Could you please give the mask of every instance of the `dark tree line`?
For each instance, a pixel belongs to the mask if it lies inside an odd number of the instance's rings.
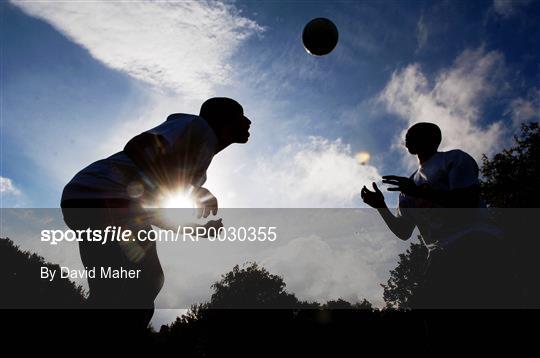
[[[0,285],[1,289],[0,300],[0,308],[38,308],[42,307],[51,308],[79,308],[84,302],[84,293],[82,287],[76,285],[67,278],[56,278],[51,281],[40,279],[40,273],[41,267],[47,267],[48,269],[60,271],[60,266],[46,262],[40,255],[26,251],[21,251],[9,238],[0,238]]]
[[[364,345],[373,347],[380,339],[401,330],[403,337],[411,338],[426,333],[423,321],[419,314],[374,309],[367,300],[353,304],[341,299],[330,301],[324,304],[302,301],[293,294],[286,291],[286,284],[280,276],[274,275],[255,263],[250,263],[242,267],[236,266],[212,286],[213,294],[208,302],[192,306],[186,315],[179,317],[172,324],[162,326],[159,332],[154,334],[155,339],[159,344],[175,346],[180,343],[188,355],[203,356],[220,356],[226,354],[251,354],[315,353],[328,349],[335,353],[349,349],[359,340],[365,340]],[[334,342],[332,346],[327,345],[330,341]]]
[[[514,145],[510,148],[502,151],[489,160],[484,154],[482,170],[482,193],[489,206],[496,208],[538,208],[540,204],[540,191],[538,187],[540,180],[540,134],[538,122],[533,123],[523,124],[520,135],[514,137]]]
[[[427,262],[427,248],[422,244],[413,242],[405,253],[400,254],[397,267],[390,271],[390,276],[386,284],[383,284],[383,298],[386,304],[386,309],[405,309],[414,308],[412,301],[423,280],[424,274],[424,269]]]

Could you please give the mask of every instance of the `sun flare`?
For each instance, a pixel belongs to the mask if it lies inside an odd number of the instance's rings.
[[[175,191],[177,192],[166,193],[161,200],[159,206],[161,208],[194,208],[195,204],[188,192],[182,191]]]

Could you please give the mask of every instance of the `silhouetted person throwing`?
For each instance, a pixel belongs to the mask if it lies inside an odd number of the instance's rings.
[[[401,240],[409,240],[416,226],[419,230],[429,254],[425,285],[418,291],[410,304],[419,307],[486,307],[495,302],[492,298],[496,277],[494,267],[498,265],[491,249],[499,245],[498,232],[485,216],[485,210],[475,210],[471,209],[481,207],[478,165],[471,156],[460,150],[440,152],[438,148],[442,138],[440,128],[432,123],[417,123],[407,131],[405,141],[409,153],[418,157],[419,167],[409,178],[393,175],[383,176],[383,183],[393,185],[387,190],[400,192],[398,204],[397,216],[393,215],[386,205],[383,195],[374,182],[372,184],[374,191],[370,191],[364,185],[361,195],[365,203],[377,209],[392,232]]]
[[[199,115],[181,114],[171,114],[165,122],[131,139],[120,152],[90,165],[79,172],[64,188],[61,204],[66,224],[72,229],[103,229],[109,226],[117,226],[134,231],[151,229],[151,225],[161,226],[159,221],[151,215],[145,214],[144,204],[158,202],[164,192],[182,190],[189,193],[197,204],[201,216],[207,217],[211,213],[216,214],[218,209],[217,199],[203,185],[206,179],[206,171],[214,155],[233,143],[247,143],[249,136],[250,120],[244,116],[243,107],[237,102],[228,98],[211,98],[202,104]],[[84,240],[79,245],[82,262],[87,269],[95,267],[98,274],[101,267],[116,269],[139,270],[138,278],[89,278],[89,306],[99,308],[134,308],[121,318],[127,322],[116,322],[120,327],[146,328],[153,313],[154,301],[163,284],[163,273],[157,254],[155,241],[111,242],[104,245],[100,242],[91,242]],[[102,325],[116,327],[114,320],[120,311],[106,311],[107,317],[112,317]],[[97,208],[94,210],[81,210],[77,208]]]

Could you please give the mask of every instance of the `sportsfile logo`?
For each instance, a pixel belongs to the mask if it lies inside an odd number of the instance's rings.
[[[158,241],[171,242],[197,242],[202,239],[212,242],[273,242],[277,240],[277,227],[273,226],[265,227],[206,227],[202,226],[196,227],[192,227],[178,226],[177,231],[160,229],[142,230],[133,231],[129,229],[124,229],[120,226],[109,226],[102,230],[91,229],[81,230],[54,230],[46,229],[41,231],[41,242],[45,242],[52,245],[56,245],[62,242],[80,242],[85,241],[94,242],[98,242],[104,245],[109,242],[150,241],[154,242]]]

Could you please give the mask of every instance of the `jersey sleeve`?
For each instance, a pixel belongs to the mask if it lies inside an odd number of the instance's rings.
[[[479,169],[475,160],[468,154],[459,150],[454,150],[448,164],[448,184],[450,190],[455,189],[464,188],[479,184]]]

